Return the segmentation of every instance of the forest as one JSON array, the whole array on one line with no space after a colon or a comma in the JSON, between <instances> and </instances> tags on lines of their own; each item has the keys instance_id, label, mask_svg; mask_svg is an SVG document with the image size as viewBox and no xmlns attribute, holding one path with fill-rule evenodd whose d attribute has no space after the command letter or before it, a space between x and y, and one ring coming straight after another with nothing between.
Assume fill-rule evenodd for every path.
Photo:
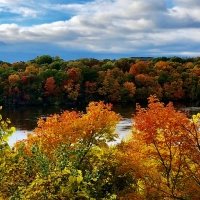
<instances>
[{"instance_id":1,"label":"forest","mask_svg":"<svg viewBox=\"0 0 200 200\"><path fill-rule=\"evenodd\" d=\"M151 95L148 99L148 106L145 108L137 104L137 111L133 118L134 122L132 126L131 133L123 140L118 143L113 143L118 136L115 132L116 125L121 118L118 114L112 111L112 105L102 101L96 102L90 102L86 109L86 112L68 111L39 119L38 124L33 133L29 134L26 139L16 142L12 147L8 145L8 139L15 130L9 119L3 120L3 116L0 117L0 199L5 200L99 200L172 200L176 199L183 200L199 200L200 194L200 113L189 117L188 113L178 111L174 108L172 103L164 104L155 95Z\"/></svg>"},{"instance_id":2,"label":"forest","mask_svg":"<svg viewBox=\"0 0 200 200\"><path fill-rule=\"evenodd\" d=\"M17 62L11 63L0 61L0 105L9 106L41 105L80 104L80 103L87 104L91 101L97 101L101 100L112 103L147 102L147 98L151 95L156 94L159 99L164 102L174 101L191 102L195 102L198 106L200 103L200 57L190 58L171 57L171 58L164 57L152 58L146 61L142 61L138 59L130 58L123 58L116 60L111 60L107 59L101 60L85 58L74 60L65 61L58 56L52 57L48 55L42 55L26 62Z\"/></svg>"},{"instance_id":3,"label":"forest","mask_svg":"<svg viewBox=\"0 0 200 200\"><path fill-rule=\"evenodd\" d=\"M117 60L108 60L84 59L69 61L64 61L57 56L53 58L47 55L43 55L27 62L18 62L14 63L0 62L0 110L7 106L20 106L51 105L87 103L85 111L66 110L59 114L54 114L38 120L37 125L32 133L27 134L27 138L17 141L12 147L8 143L9 139L16 130L11 121L0 114L0 200L147 200L199 200L200 196L200 113L192 115L187 111L180 111L175 109L172 102L180 101L200 103L200 57L183 59L178 57L168 58L164 57L151 59L143 61L132 58L124 58ZM136 111L133 115L133 122L130 132L124 139L116 141L120 134L116 132L116 126L122 119L120 115L112 110L113 103L136 103ZM147 103L145 107L141 106L143 102Z\"/></svg>"}]
</instances>

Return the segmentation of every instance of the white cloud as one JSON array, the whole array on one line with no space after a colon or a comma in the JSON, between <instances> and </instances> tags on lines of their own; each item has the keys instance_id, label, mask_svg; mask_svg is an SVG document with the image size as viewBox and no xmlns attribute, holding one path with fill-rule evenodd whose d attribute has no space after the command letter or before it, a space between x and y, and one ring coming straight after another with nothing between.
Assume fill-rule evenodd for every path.
<instances>
[{"instance_id":1,"label":"white cloud","mask_svg":"<svg viewBox=\"0 0 200 200\"><path fill-rule=\"evenodd\" d=\"M19 36L19 28L17 24L1 24L0 27L0 38L3 38L4 42L8 43L12 42L16 43L15 42L19 41L20 37Z\"/></svg>"},{"instance_id":2,"label":"white cloud","mask_svg":"<svg viewBox=\"0 0 200 200\"><path fill-rule=\"evenodd\" d=\"M36 25L24 26L22 27L16 24L8 24L0 25L0 38L4 38L4 41L9 43L14 42L18 43L22 41L27 42L43 42L52 43L66 48L83 49L95 51L114 52L129 52L143 49L148 52L156 52L160 49L168 49L175 45L180 46L179 51L187 52L184 48L188 47L189 43L194 44L200 42L200 28L200 7L195 7L191 10L188 6L188 0L177 0L173 1L173 7L168 8L164 0L97 0L83 4L52 4L40 4L46 9L59 11L63 14L67 12L73 13L73 16L68 20ZM37 17L38 13L36 9L23 6L13 8L9 8L11 12L19 14L25 17ZM198 6L200 1L191 0L191 4ZM1 0L0 2L7 2Z\"/></svg>"},{"instance_id":3,"label":"white cloud","mask_svg":"<svg viewBox=\"0 0 200 200\"><path fill-rule=\"evenodd\" d=\"M183 20L193 22L200 22L200 17L199 12L200 14L200 8L193 8L191 12L191 9L185 7L181 7L175 6L175 7L171 9L170 14L170 16L177 20Z\"/></svg>"},{"instance_id":4,"label":"white cloud","mask_svg":"<svg viewBox=\"0 0 200 200\"><path fill-rule=\"evenodd\" d=\"M37 15L38 11L25 7L16 7L18 8L14 8L10 10L11 13L15 13L23 16L24 17L37 17Z\"/></svg>"},{"instance_id":5,"label":"white cloud","mask_svg":"<svg viewBox=\"0 0 200 200\"><path fill-rule=\"evenodd\" d=\"M37 17L37 14L40 13L40 9L38 9L38 8L33 1L29 1L29 2L21 0L14 0L16 1L10 0L0 0L0 7L1 11L7 13L7 17L8 16L11 14L19 14L17 15L21 16L25 18L30 18L30 17L34 18ZM15 18L13 18L13 21L18 21L18 19L15 15Z\"/></svg>"}]
</instances>

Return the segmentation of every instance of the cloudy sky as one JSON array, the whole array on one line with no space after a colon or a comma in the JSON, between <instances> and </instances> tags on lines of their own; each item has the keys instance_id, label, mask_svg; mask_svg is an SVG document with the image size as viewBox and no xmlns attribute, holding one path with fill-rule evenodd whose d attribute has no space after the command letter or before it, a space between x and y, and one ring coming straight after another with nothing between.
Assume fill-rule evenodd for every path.
<instances>
[{"instance_id":1,"label":"cloudy sky","mask_svg":"<svg viewBox=\"0 0 200 200\"><path fill-rule=\"evenodd\" d=\"M200 56L200 0L55 0L0 0L0 60L9 62L33 60L36 56L44 55L59 56L66 60L82 58L84 57L102 59L106 58L117 59L121 57L140 56L151 56L155 57L162 56L183 56L189 57Z\"/></svg>"}]
</instances>

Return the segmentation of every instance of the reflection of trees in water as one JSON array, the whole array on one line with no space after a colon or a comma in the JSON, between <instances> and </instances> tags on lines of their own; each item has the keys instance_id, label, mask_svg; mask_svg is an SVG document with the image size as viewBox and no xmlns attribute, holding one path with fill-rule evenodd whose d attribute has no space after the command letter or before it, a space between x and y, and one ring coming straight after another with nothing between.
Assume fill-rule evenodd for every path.
<instances>
[{"instance_id":1,"label":"reflection of trees in water","mask_svg":"<svg viewBox=\"0 0 200 200\"><path fill-rule=\"evenodd\" d=\"M26 130L30 131L34 129L37 125L38 118L45 117L53 114L58 113L58 114L65 110L74 110L78 111L79 110L84 111L85 107L76 107L58 106L44 106L42 107L29 107L9 108L3 108L1 111L1 113L4 119L8 118L11 120L12 126L15 126L17 130Z\"/></svg>"},{"instance_id":2,"label":"reflection of trees in water","mask_svg":"<svg viewBox=\"0 0 200 200\"><path fill-rule=\"evenodd\" d=\"M71 110L82 111L84 112L86 106L73 107L63 107L59 106L47 107L43 106L45 107L32 107L10 108L12 109L4 108L4 109L0 111L4 119L8 118L12 121L12 126L16 126L17 132L12 136L10 140L10 144L14 144L17 140L22 139L26 137L26 133L31 131L37 126L37 122L38 118L43 117L45 117L55 113L60 113L64 110ZM132 124L132 115L136 112L135 108L135 104L129 105L123 105L117 104L119 105L114 105L113 109L116 113L120 114L123 118L123 120L118 124L116 128L116 132L119 133L119 137L118 141L126 136L130 131ZM200 107L186 107L185 105L181 104L176 104L174 105L177 109L182 110L189 110L190 114L195 114L200 111ZM146 107L145 103L144 105L140 105L143 107Z\"/></svg>"},{"instance_id":3,"label":"reflection of trees in water","mask_svg":"<svg viewBox=\"0 0 200 200\"><path fill-rule=\"evenodd\" d=\"M123 105L117 104L113 106L113 111L114 111L119 114L124 118L128 118L128 119L132 118L132 116L135 112L136 111L135 108L136 107L134 103L130 104L121 104Z\"/></svg>"},{"instance_id":4,"label":"reflection of trees in water","mask_svg":"<svg viewBox=\"0 0 200 200\"><path fill-rule=\"evenodd\" d=\"M12 126L15 126L17 130L26 130L30 131L34 129L37 125L37 119L41 117L45 117L49 115L57 113L61 113L64 110L68 110L85 111L85 106L74 107L60 106L44 106L42 107L30 107L10 108L4 108L0 111L4 119L8 118L12 121ZM130 128L130 120L135 112L135 105L133 102L131 105L123 104L122 105L118 104L113 106L113 110L117 113L121 115L124 119L120 124L119 126L122 131ZM173 104L176 108L182 110L180 109L188 110L193 114L200 112L200 107L186 107L189 105L177 104ZM147 105L142 105L143 108Z\"/></svg>"},{"instance_id":5,"label":"reflection of trees in water","mask_svg":"<svg viewBox=\"0 0 200 200\"><path fill-rule=\"evenodd\" d=\"M37 122L36 116L39 116L41 111L39 110L41 109L24 108L7 109L7 108L2 111L4 111L3 116L10 119L13 126L20 130L31 130L36 126Z\"/></svg>"}]
</instances>

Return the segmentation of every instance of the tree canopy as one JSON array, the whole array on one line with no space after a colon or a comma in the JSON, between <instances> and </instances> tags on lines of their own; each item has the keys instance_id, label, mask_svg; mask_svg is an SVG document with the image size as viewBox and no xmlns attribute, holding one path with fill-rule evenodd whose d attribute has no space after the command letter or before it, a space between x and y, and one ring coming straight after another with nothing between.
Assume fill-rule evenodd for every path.
<instances>
[{"instance_id":1,"label":"tree canopy","mask_svg":"<svg viewBox=\"0 0 200 200\"><path fill-rule=\"evenodd\" d=\"M15 63L0 62L0 104L6 106L34 105L71 104L88 103L91 101L97 101L102 100L111 103L131 103L145 101L151 95L156 94L158 98L164 102L175 101L195 102L198 106L200 97L200 57L184 59L177 57L168 58L164 57L158 58L152 58L146 61L142 61L132 58L122 58L118 60L113 60L107 59L101 60L84 58L82 59L65 61L58 56L54 57L47 55L41 55L32 60L25 62L13 62ZM49 80L55 80L52 92L48 91Z\"/></svg>"}]
</instances>

